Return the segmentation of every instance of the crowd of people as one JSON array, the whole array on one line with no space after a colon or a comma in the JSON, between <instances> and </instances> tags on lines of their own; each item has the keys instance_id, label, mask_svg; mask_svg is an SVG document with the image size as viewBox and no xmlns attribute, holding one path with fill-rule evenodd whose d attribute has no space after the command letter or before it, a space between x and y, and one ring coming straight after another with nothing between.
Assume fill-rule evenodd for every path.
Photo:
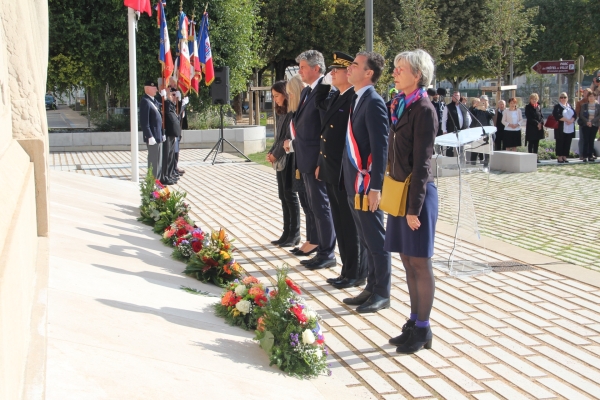
<instances>
[{"instance_id":1,"label":"crowd of people","mask_svg":"<svg viewBox=\"0 0 600 400\"><path fill-rule=\"evenodd\" d=\"M438 116L426 89L433 78L434 66L432 57L423 50L399 53L394 60L394 78L396 93L387 105L374 88L384 69L384 58L376 52L360 52L354 57L337 51L327 73L323 55L313 49L298 55L299 73L288 81L277 81L271 88L278 116L274 143L267 156L276 171L279 194L283 211L283 233L273 244L283 247L297 246L290 251L299 256L315 255L300 262L308 271L336 266L335 246L337 242L342 266L340 276L328 279L327 283L338 289L365 286L357 296L343 299L344 304L355 306L358 313L372 313L390 307L391 289L391 252L398 252L404 265L411 304L411 312L399 335L389 340L400 353L413 353L424 347L431 348L432 340L429 318L434 298L435 284L431 261L438 210L438 197L431 170L434 141L439 129ZM385 225L383 211L379 208L386 170L393 181L404 182L410 177L406 208L400 217L389 216ZM305 214L306 226L306 242L300 244L300 207Z\"/></svg>"}]
</instances>

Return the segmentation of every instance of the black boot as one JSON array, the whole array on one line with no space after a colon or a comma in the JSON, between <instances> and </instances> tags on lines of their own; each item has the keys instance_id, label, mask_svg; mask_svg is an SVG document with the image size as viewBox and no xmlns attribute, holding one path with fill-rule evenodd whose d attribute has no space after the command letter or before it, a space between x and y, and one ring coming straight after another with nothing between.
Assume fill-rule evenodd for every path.
<instances>
[{"instance_id":1,"label":"black boot","mask_svg":"<svg viewBox=\"0 0 600 400\"><path fill-rule=\"evenodd\" d=\"M431 349L432 345L432 332L429 326L425 328L420 328L415 326L415 327L411 329L411 333L410 336L406 342L398 347L395 352L403 354L412 354L423 348L427 349Z\"/></svg>"},{"instance_id":2,"label":"black boot","mask_svg":"<svg viewBox=\"0 0 600 400\"><path fill-rule=\"evenodd\" d=\"M286 241L289 235L289 232L285 231L284 231L280 237L279 239L271 241L271 244L278 245Z\"/></svg>"},{"instance_id":3,"label":"black boot","mask_svg":"<svg viewBox=\"0 0 600 400\"><path fill-rule=\"evenodd\" d=\"M397 346L399 346L405 343L406 343L410 336L411 332L415 325L416 321L408 319L406 323L402 326L402 334L389 340L389 344Z\"/></svg>"}]
</instances>

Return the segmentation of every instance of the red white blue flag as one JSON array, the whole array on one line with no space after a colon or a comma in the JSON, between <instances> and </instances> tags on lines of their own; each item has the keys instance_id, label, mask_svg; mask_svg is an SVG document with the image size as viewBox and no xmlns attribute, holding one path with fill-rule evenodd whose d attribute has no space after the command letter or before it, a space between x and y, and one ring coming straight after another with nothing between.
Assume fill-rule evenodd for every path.
<instances>
[{"instance_id":1,"label":"red white blue flag","mask_svg":"<svg viewBox=\"0 0 600 400\"><path fill-rule=\"evenodd\" d=\"M150 17L151 15L151 7L150 0L124 0L124 6L131 8L136 11L141 12L147 13Z\"/></svg>"},{"instance_id":2,"label":"red white blue flag","mask_svg":"<svg viewBox=\"0 0 600 400\"><path fill-rule=\"evenodd\" d=\"M200 45L199 52L200 60L204 74L205 78L205 83L208 87L214 80L214 70L213 61L209 37L208 25L209 25L208 17L208 13L205 12L202 19L200 35Z\"/></svg>"},{"instance_id":3,"label":"red white blue flag","mask_svg":"<svg viewBox=\"0 0 600 400\"><path fill-rule=\"evenodd\" d=\"M185 13L181 12L180 14L178 36L179 41L178 78L177 84L183 95L187 94L190 88L190 79L191 73L190 56L188 42L188 37L189 21Z\"/></svg>"},{"instance_id":4,"label":"red white blue flag","mask_svg":"<svg viewBox=\"0 0 600 400\"><path fill-rule=\"evenodd\" d=\"M196 33L195 27L196 23L192 21L191 34L188 39L190 56L190 81L191 89L197 94L199 91L199 83L202 77L201 67L200 62L199 55L198 36Z\"/></svg>"},{"instance_id":5,"label":"red white blue flag","mask_svg":"<svg viewBox=\"0 0 600 400\"><path fill-rule=\"evenodd\" d=\"M164 9L164 3L160 0L157 6L158 21L158 25L160 29L160 37L159 60L163 67L162 76L164 80L165 84L167 84L169 79L173 73L174 69L173 61L171 53L171 49L166 20L166 15Z\"/></svg>"}]
</instances>

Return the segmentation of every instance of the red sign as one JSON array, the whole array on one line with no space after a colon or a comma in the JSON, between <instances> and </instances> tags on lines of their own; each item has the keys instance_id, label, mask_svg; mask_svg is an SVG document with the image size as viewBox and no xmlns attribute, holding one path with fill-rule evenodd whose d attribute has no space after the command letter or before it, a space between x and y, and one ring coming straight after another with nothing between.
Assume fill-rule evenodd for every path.
<instances>
[{"instance_id":1,"label":"red sign","mask_svg":"<svg viewBox=\"0 0 600 400\"><path fill-rule=\"evenodd\" d=\"M567 60L563 61L540 61L533 65L532 68L534 71L540 74L571 74L575 73L575 61L571 60Z\"/></svg>"}]
</instances>

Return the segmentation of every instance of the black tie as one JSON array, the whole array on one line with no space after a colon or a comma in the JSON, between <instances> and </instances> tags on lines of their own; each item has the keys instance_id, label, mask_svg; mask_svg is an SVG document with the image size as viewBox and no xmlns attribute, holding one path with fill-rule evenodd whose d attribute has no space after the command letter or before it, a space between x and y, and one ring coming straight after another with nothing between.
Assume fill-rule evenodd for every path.
<instances>
[{"instance_id":1,"label":"black tie","mask_svg":"<svg viewBox=\"0 0 600 400\"><path fill-rule=\"evenodd\" d=\"M307 91L306 94L305 99L304 97L303 103L304 105L304 103L307 99L312 91L312 87L309 86Z\"/></svg>"},{"instance_id":2,"label":"black tie","mask_svg":"<svg viewBox=\"0 0 600 400\"><path fill-rule=\"evenodd\" d=\"M352 116L358 96L357 94L354 94L352 98L352 100L350 110L350 115Z\"/></svg>"}]
</instances>

